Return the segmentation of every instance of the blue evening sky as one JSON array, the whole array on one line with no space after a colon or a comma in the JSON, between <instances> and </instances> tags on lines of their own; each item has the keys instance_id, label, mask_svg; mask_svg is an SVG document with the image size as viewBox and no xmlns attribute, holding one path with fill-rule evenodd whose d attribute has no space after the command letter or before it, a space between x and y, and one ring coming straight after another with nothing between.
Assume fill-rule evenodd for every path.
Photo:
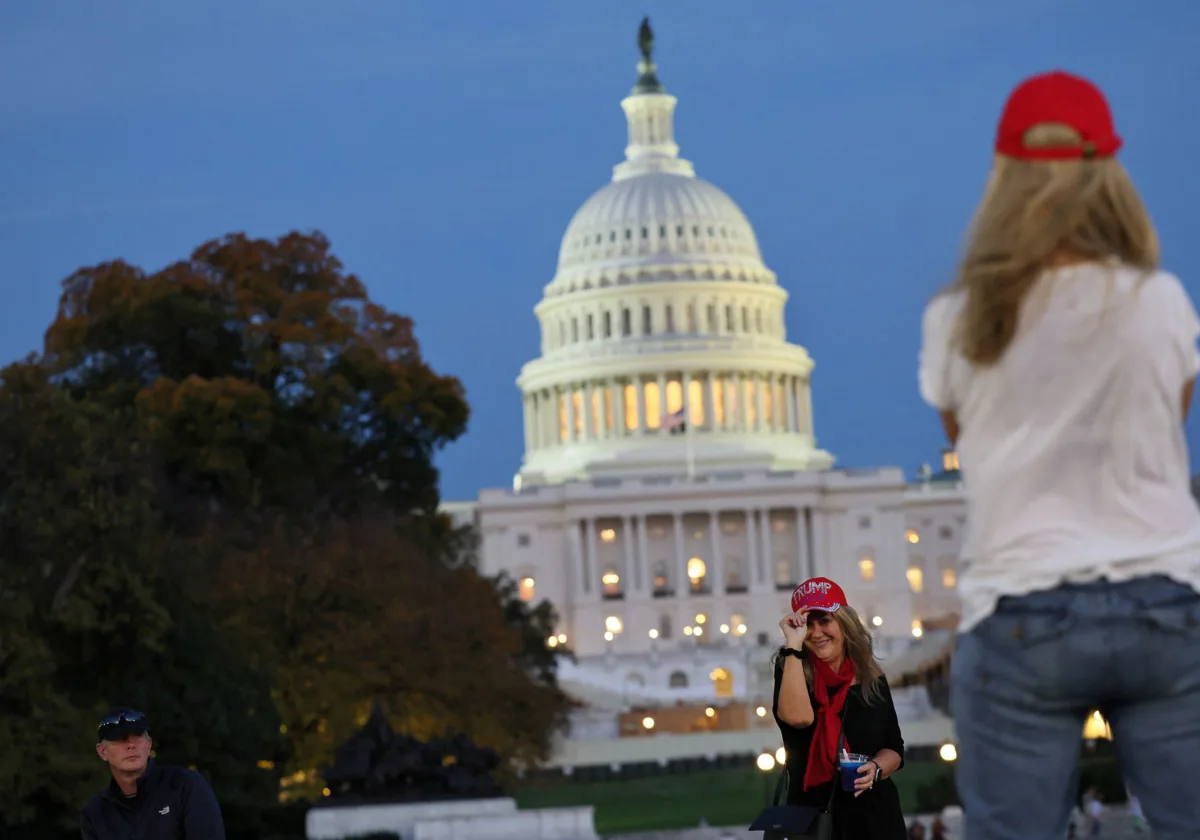
<instances>
[{"instance_id":1,"label":"blue evening sky","mask_svg":"<svg viewBox=\"0 0 1200 840\"><path fill-rule=\"evenodd\" d=\"M77 267L119 257L153 270L184 256L205 239L233 231L273 237L294 229L321 229L378 302L414 318L424 353L437 369L461 377L474 412L469 433L440 456L445 497L470 498L483 486L508 486L522 454L521 403L513 379L539 348L533 308L554 271L559 239L576 207L607 181L626 141L620 101L635 79L635 32L643 13L653 17L661 79L678 98L677 139L700 175L728 191L755 224L766 261L789 291L788 334L815 357L814 406L818 440L847 466L900 465L910 470L937 457L941 432L915 391L919 314L927 297L949 277L967 218L984 181L995 118L1011 85L1030 73L1059 67L1092 76L1109 94L1128 148L1124 158L1159 224L1167 264L1200 297L1200 255L1196 250L1200 60L1200 4L1192 0L849 0L713 0L570 2L566 0L113 0L8 0L0 15L0 362L34 351L54 314L60 281ZM1188 428L1193 449L1200 444L1200 420Z\"/></svg>"}]
</instances>

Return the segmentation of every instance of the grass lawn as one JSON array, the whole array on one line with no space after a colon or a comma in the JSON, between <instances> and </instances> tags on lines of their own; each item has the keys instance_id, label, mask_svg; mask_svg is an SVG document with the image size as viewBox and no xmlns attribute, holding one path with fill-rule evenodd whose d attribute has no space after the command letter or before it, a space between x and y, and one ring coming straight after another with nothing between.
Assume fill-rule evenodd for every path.
<instances>
[{"instance_id":1,"label":"grass lawn","mask_svg":"<svg viewBox=\"0 0 1200 840\"><path fill-rule=\"evenodd\" d=\"M598 782L576 783L566 779L538 783L518 790L515 797L522 808L588 805L595 806L595 826L599 835L696 826L703 817L712 826L748 825L763 806L777 779L776 771L765 775L752 766L740 768ZM949 768L942 762L921 762L906 765L895 778L906 813L913 812L917 788Z\"/></svg>"}]
</instances>

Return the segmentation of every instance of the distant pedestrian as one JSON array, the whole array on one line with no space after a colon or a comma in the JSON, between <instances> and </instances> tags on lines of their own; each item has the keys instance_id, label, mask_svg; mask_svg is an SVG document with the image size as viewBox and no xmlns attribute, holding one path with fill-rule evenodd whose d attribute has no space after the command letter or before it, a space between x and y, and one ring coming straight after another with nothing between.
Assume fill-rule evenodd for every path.
<instances>
[{"instance_id":1,"label":"distant pedestrian","mask_svg":"<svg viewBox=\"0 0 1200 840\"><path fill-rule=\"evenodd\" d=\"M1103 801L1098 791L1094 791L1093 795L1088 801L1086 805L1086 813L1088 821L1090 838L1099 838L1101 831L1101 819L1104 812L1104 808Z\"/></svg>"},{"instance_id":2,"label":"distant pedestrian","mask_svg":"<svg viewBox=\"0 0 1200 840\"><path fill-rule=\"evenodd\" d=\"M993 167L969 231L957 279L925 308L919 378L922 396L939 411L947 436L957 448L969 510L957 584L963 611L952 666L951 697L958 743L956 774L967 840L1062 840L1070 816L1085 718L1096 709L1110 722L1123 770L1137 790L1157 840L1195 840L1200 834L1200 804L1192 771L1200 746L1200 542L1200 510L1191 494L1188 450L1183 428L1200 364L1200 317L1181 279L1159 268L1158 236L1141 198L1116 154L1122 146L1105 95L1087 79L1057 71L1028 78L1010 93L995 135Z\"/></svg>"},{"instance_id":3,"label":"distant pedestrian","mask_svg":"<svg viewBox=\"0 0 1200 840\"><path fill-rule=\"evenodd\" d=\"M1140 834L1148 831L1148 826L1143 813L1140 801L1137 796L1130 793L1128 796L1128 808L1133 828L1136 833Z\"/></svg>"},{"instance_id":4,"label":"distant pedestrian","mask_svg":"<svg viewBox=\"0 0 1200 840\"><path fill-rule=\"evenodd\" d=\"M224 840L225 835L221 813L212 789L202 776L195 771L157 764L151 757L152 742L147 718L141 711L120 707L102 718L97 731L96 753L109 765L112 778L109 785L83 808L81 816L81 840Z\"/></svg>"}]
</instances>

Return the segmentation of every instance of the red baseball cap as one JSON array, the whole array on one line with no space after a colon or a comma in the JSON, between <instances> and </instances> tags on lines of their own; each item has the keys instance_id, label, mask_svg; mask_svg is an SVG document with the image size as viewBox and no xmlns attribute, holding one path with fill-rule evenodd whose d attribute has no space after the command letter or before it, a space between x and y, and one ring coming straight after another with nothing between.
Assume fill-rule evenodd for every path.
<instances>
[{"instance_id":1,"label":"red baseball cap","mask_svg":"<svg viewBox=\"0 0 1200 840\"><path fill-rule=\"evenodd\" d=\"M1028 78L1015 88L1008 98L997 130L995 152L1009 157L1024 160L1064 160L1112 156L1122 147L1122 139L1116 134L1110 108L1104 94L1091 81L1062 71L1053 71ZM1024 136L1028 130L1041 123L1059 123L1070 127L1080 135L1082 142L1076 146L1040 148L1025 147Z\"/></svg>"},{"instance_id":2,"label":"red baseball cap","mask_svg":"<svg viewBox=\"0 0 1200 840\"><path fill-rule=\"evenodd\" d=\"M793 612L797 612L803 609L813 610L834 613L846 603L844 591L838 584L824 577L814 577L802 583L793 591L791 602Z\"/></svg>"}]
</instances>

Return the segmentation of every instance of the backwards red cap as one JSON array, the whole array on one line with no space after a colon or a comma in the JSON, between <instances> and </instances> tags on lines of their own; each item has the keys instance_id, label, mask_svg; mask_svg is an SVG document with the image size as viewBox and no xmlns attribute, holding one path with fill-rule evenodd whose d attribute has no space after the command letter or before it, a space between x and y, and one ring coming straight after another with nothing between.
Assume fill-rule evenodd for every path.
<instances>
[{"instance_id":1,"label":"backwards red cap","mask_svg":"<svg viewBox=\"0 0 1200 840\"><path fill-rule=\"evenodd\" d=\"M997 131L995 152L1021 160L1064 160L1112 156L1122 147L1122 140L1116 133L1110 108L1104 94L1089 80L1061 71L1055 71L1030 77L1016 87L1007 100ZM1080 135L1082 143L1064 147L1035 148L1025 146L1024 136L1028 130L1041 123L1058 123L1068 126Z\"/></svg>"},{"instance_id":2,"label":"backwards red cap","mask_svg":"<svg viewBox=\"0 0 1200 840\"><path fill-rule=\"evenodd\" d=\"M844 591L838 584L824 577L814 577L802 583L793 591L791 602L793 612L797 612L803 609L813 610L834 613L846 603Z\"/></svg>"}]
</instances>

